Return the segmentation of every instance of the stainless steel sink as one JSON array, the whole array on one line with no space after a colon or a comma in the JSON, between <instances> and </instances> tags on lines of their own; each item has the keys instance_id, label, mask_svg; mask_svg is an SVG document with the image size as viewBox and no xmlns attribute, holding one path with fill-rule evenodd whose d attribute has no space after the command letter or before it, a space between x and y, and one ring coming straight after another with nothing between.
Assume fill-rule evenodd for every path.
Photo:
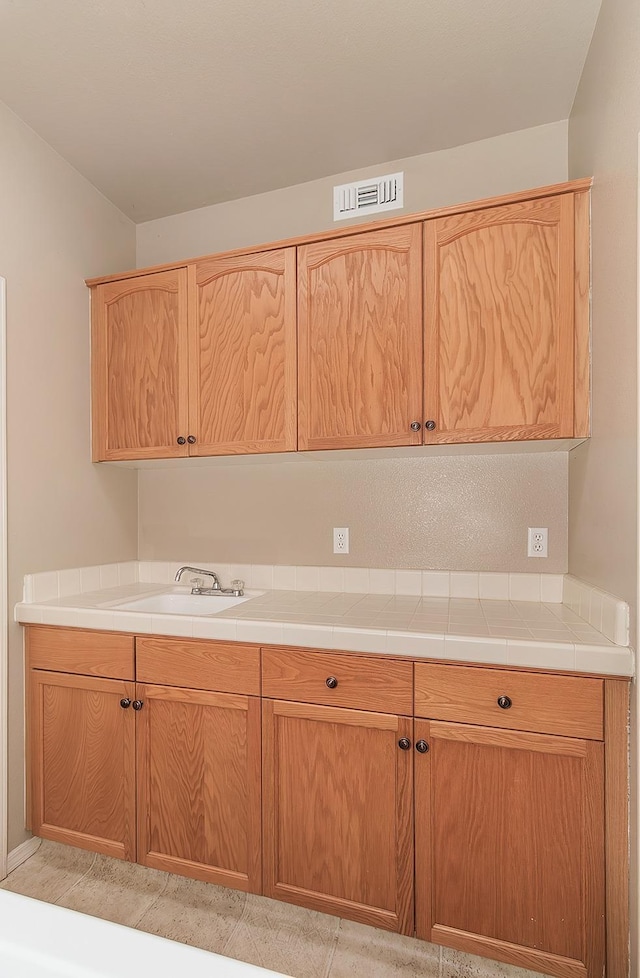
<instances>
[{"instance_id":1,"label":"stainless steel sink","mask_svg":"<svg viewBox=\"0 0 640 978\"><path fill-rule=\"evenodd\" d=\"M145 596L110 606L113 610L131 611L149 614L172 614L194 616L210 616L232 608L265 592L259 591L245 591L244 596L210 595L194 594L177 589Z\"/></svg>"}]
</instances>

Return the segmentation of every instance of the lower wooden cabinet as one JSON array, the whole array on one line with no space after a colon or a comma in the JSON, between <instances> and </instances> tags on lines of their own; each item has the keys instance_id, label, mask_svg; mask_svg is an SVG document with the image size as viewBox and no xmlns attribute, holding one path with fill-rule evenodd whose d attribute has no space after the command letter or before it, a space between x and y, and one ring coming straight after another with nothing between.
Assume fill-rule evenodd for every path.
<instances>
[{"instance_id":1,"label":"lower wooden cabinet","mask_svg":"<svg viewBox=\"0 0 640 978\"><path fill-rule=\"evenodd\" d=\"M28 634L30 827L36 835L184 875L268 896L562 978L602 978L606 953L608 978L625 974L626 896L626 800L628 687L619 681L305 650L265 649L242 644L148 637L135 640L131 637L30 625ZM76 673L101 669L105 677Z\"/></svg>"},{"instance_id":2,"label":"lower wooden cabinet","mask_svg":"<svg viewBox=\"0 0 640 978\"><path fill-rule=\"evenodd\" d=\"M143 705L137 720L138 863L250 892L261 893L261 841L260 700L256 697L150 685L139 685L136 693Z\"/></svg>"},{"instance_id":3,"label":"lower wooden cabinet","mask_svg":"<svg viewBox=\"0 0 640 978\"><path fill-rule=\"evenodd\" d=\"M416 934L423 939L563 978L582 978L603 975L605 946L604 921L604 840L603 743L588 740L460 724L416 720L417 745L428 745L428 752L416 755Z\"/></svg>"},{"instance_id":4,"label":"lower wooden cabinet","mask_svg":"<svg viewBox=\"0 0 640 978\"><path fill-rule=\"evenodd\" d=\"M136 810L135 783L135 715L130 706L134 698L134 684L130 682L38 670L33 670L30 679L31 809L31 829L37 836L125 859L134 859Z\"/></svg>"},{"instance_id":5,"label":"lower wooden cabinet","mask_svg":"<svg viewBox=\"0 0 640 978\"><path fill-rule=\"evenodd\" d=\"M413 720L404 717L298 703L263 700L264 895L405 934L413 934L413 762L411 744Z\"/></svg>"}]
</instances>

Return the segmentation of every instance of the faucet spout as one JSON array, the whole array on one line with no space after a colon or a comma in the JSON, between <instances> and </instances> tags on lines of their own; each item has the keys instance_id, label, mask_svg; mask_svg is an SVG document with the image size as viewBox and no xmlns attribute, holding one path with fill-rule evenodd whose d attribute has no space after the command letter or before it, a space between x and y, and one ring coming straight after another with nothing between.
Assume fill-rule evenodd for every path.
<instances>
[{"instance_id":1,"label":"faucet spout","mask_svg":"<svg viewBox=\"0 0 640 978\"><path fill-rule=\"evenodd\" d=\"M179 582L185 572L190 572L198 576L204 575L212 578L212 585L210 590L217 590L221 589L220 581L216 573L212 571L186 565L179 568L175 576L175 581ZM198 594L199 589L194 588L193 591Z\"/></svg>"}]
</instances>

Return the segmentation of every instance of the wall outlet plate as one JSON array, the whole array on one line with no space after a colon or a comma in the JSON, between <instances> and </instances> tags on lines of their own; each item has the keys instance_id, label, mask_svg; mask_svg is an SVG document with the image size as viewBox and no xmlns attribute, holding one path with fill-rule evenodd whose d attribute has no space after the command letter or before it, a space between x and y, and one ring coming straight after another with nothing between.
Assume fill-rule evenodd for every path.
<instances>
[{"instance_id":1,"label":"wall outlet plate","mask_svg":"<svg viewBox=\"0 0 640 978\"><path fill-rule=\"evenodd\" d=\"M333 527L333 554L349 554L349 527Z\"/></svg>"},{"instance_id":2,"label":"wall outlet plate","mask_svg":"<svg viewBox=\"0 0 640 978\"><path fill-rule=\"evenodd\" d=\"M528 557L542 557L546 558L548 555L548 528L534 527L528 527L528 548L527 553Z\"/></svg>"}]
</instances>

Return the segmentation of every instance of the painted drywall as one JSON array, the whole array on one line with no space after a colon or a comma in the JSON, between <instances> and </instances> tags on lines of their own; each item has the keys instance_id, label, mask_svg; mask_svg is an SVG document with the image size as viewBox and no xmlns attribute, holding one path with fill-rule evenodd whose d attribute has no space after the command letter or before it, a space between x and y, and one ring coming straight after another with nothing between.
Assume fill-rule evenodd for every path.
<instances>
[{"instance_id":1,"label":"painted drywall","mask_svg":"<svg viewBox=\"0 0 640 978\"><path fill-rule=\"evenodd\" d=\"M567 514L567 456L564 452L529 455L374 459L342 461L272 456L270 463L219 463L211 468L140 470L139 550L141 559L384 567L393 568L547 572L565 573L567 564L566 536ZM549 526L549 559L526 557L527 526ZM350 527L350 554L337 556L332 554L332 527Z\"/></svg>"},{"instance_id":2,"label":"painted drywall","mask_svg":"<svg viewBox=\"0 0 640 978\"><path fill-rule=\"evenodd\" d=\"M89 294L82 279L133 264L135 255L135 226L2 104L0 106L0 272L7 280L8 519L9 609L22 597L22 578L26 572L128 559L136 556L136 473L90 463L89 411ZM21 628L9 623L9 849L24 840L23 649Z\"/></svg>"},{"instance_id":3,"label":"painted drywall","mask_svg":"<svg viewBox=\"0 0 640 978\"><path fill-rule=\"evenodd\" d=\"M637 624L637 365L638 135L640 128L640 6L636 0L604 0L572 112L569 129L569 158L571 175L593 173L592 210L592 246L593 412L592 439L572 454L569 481L569 572L627 600L632 608L632 641L638 649ZM638 717L637 684L632 693L632 892L632 974L640 973L638 950L638 830L637 813Z\"/></svg>"},{"instance_id":4,"label":"painted drywall","mask_svg":"<svg viewBox=\"0 0 640 978\"><path fill-rule=\"evenodd\" d=\"M403 170L405 175L404 209L387 214L370 216L369 220L417 212L560 182L567 178L567 121L562 121L467 144L451 149L389 162L258 195L234 200L137 225L137 266L143 267L340 227L368 223L362 219L333 223L333 185Z\"/></svg>"}]
</instances>

